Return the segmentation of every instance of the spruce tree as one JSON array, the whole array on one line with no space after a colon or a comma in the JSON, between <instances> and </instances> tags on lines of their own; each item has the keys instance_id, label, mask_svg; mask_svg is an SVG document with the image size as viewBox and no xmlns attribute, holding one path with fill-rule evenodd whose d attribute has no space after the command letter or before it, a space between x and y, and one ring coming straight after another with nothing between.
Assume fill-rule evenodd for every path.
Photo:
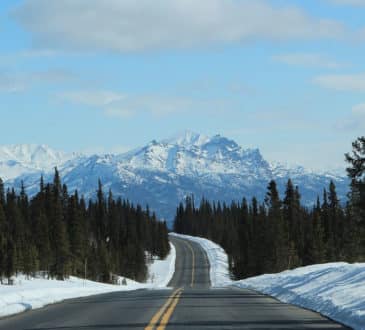
<instances>
[{"instance_id":1,"label":"spruce tree","mask_svg":"<svg viewBox=\"0 0 365 330\"><path fill-rule=\"evenodd\" d=\"M343 256L342 252L343 248L343 243L344 237L343 239L344 229L344 214L340 204L340 202L337 196L336 187L333 181L331 181L329 187L329 209L330 219L332 231L330 234L328 245L329 249L334 251L330 254L334 256L334 260L339 260Z\"/></svg>"},{"instance_id":2,"label":"spruce tree","mask_svg":"<svg viewBox=\"0 0 365 330\"><path fill-rule=\"evenodd\" d=\"M7 227L5 215L1 198L0 199L0 282L2 283L3 279L5 276L5 272L7 257L7 249L6 251L7 245L7 236L6 225Z\"/></svg>"},{"instance_id":3,"label":"spruce tree","mask_svg":"<svg viewBox=\"0 0 365 330\"><path fill-rule=\"evenodd\" d=\"M54 257L51 268L51 274L57 278L62 280L70 274L70 256L68 233L67 234L66 224L64 220L64 213L62 199L62 189L61 182L58 170L56 167L55 171L54 180L52 190L52 200L50 201L53 210L52 214L51 223L51 248L54 252Z\"/></svg>"},{"instance_id":4,"label":"spruce tree","mask_svg":"<svg viewBox=\"0 0 365 330\"><path fill-rule=\"evenodd\" d=\"M290 268L298 266L300 263L300 259L297 251L302 249L301 239L302 239L301 235L300 208L300 197L299 192L294 186L290 178L287 183L283 205L284 229L287 233L287 237L289 245L289 258L288 267Z\"/></svg>"},{"instance_id":5,"label":"spruce tree","mask_svg":"<svg viewBox=\"0 0 365 330\"><path fill-rule=\"evenodd\" d=\"M148 208L144 210L139 204L135 206L128 201L119 198L115 201L111 191L105 201L100 181L98 188L98 198L87 203L83 197L79 198L77 192L70 196L67 186L61 182L59 173L56 167L53 183L45 183L43 177L41 177L38 193L29 200L23 183L18 195L13 188L8 190L5 197L2 181L0 181L0 281L4 278L10 278L20 272L30 276L41 270L44 275L63 279L70 275L83 276L95 280L111 282L115 275L130 277L135 280L145 280L147 273L147 267L145 257L146 253L156 257L164 258L169 252L168 232L166 222L159 222L154 214ZM195 208L193 203L191 209Z\"/></svg>"},{"instance_id":6,"label":"spruce tree","mask_svg":"<svg viewBox=\"0 0 365 330\"><path fill-rule=\"evenodd\" d=\"M354 224L357 228L358 233L359 257L361 260L365 260L365 189L365 136L362 136L352 143L352 152L345 154L346 160L349 164L347 171L349 177L351 181L350 203L349 207L352 219Z\"/></svg>"}]
</instances>

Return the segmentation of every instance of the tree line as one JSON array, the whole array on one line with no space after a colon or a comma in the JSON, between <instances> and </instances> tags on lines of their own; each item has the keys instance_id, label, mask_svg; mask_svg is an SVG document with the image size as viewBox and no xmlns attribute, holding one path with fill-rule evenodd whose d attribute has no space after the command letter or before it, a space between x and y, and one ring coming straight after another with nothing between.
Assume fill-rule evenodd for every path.
<instances>
[{"instance_id":1,"label":"tree line","mask_svg":"<svg viewBox=\"0 0 365 330\"><path fill-rule=\"evenodd\" d=\"M40 271L52 278L63 279L71 275L82 277L101 282L111 282L118 276L123 276L143 282L147 276L147 263L149 258L157 257L163 258L169 253L168 232L166 223L158 221L154 213L150 214L148 207L144 209L139 205L133 205L128 200L114 199L111 191L105 196L100 180L98 186L96 199L87 201L76 192L70 194L66 185L61 183L59 172L56 168L53 182L45 184L41 177L39 192L31 199L27 196L23 184L19 195L11 188L5 192L3 183L0 178L0 281L19 273L32 275Z\"/></svg>"},{"instance_id":2,"label":"tree line","mask_svg":"<svg viewBox=\"0 0 365 330\"><path fill-rule=\"evenodd\" d=\"M233 202L229 205L218 202L210 202L204 199L195 207L194 197L187 197L185 203L181 203L177 209L174 224L174 231L184 234L205 237L215 242L223 247L228 255L231 272L237 279L268 273L278 272L288 269L318 263L341 261L365 261L365 136L353 142L353 150L351 154L347 154L346 158L350 166L347 170L351 183L349 198L346 205L342 205L337 195L334 181L327 187L311 209L301 204L300 190L291 180L287 181L285 196L281 200L276 183L273 179L267 186L267 192L264 201L260 202L255 198L249 201L244 198L241 202Z\"/></svg>"}]
</instances>

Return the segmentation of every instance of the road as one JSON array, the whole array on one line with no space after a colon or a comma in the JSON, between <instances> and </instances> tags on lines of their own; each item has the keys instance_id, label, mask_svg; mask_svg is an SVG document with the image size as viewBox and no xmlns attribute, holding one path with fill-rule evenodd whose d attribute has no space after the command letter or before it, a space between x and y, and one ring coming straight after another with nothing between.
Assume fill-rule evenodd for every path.
<instances>
[{"instance_id":1,"label":"road","mask_svg":"<svg viewBox=\"0 0 365 330\"><path fill-rule=\"evenodd\" d=\"M209 277L209 263L204 251L195 243L175 238L170 238L177 250L176 271L170 283L172 289L160 290L142 290L113 293L71 300L49 306L42 309L28 312L0 320L0 330L95 330L136 329L157 330L172 329L322 329L347 329L313 312L289 305L281 303L276 300L252 291L232 288L224 289L211 289Z\"/></svg>"}]
</instances>

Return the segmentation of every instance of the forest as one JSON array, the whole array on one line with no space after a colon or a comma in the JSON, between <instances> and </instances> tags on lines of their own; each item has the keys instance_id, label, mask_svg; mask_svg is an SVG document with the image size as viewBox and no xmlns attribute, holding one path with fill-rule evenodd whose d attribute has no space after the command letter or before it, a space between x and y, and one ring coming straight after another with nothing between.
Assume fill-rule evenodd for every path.
<instances>
[{"instance_id":1,"label":"forest","mask_svg":"<svg viewBox=\"0 0 365 330\"><path fill-rule=\"evenodd\" d=\"M350 191L347 202L343 203L338 199L335 184L331 181L318 198L312 207L307 207L301 204L300 189L289 180L286 186L285 195L281 199L275 180L268 183L266 197L261 203L255 198L249 201L244 198L238 202L233 202L229 205L219 202L211 202L204 199L195 207L194 197L187 197L185 203L181 203L177 209L173 230L179 233L208 238L223 247L228 255L232 274L235 279L240 279L265 273L273 273L302 266L319 263L341 261L356 262L365 261L365 136L354 141L352 153L346 154L346 159L349 165L347 170L350 181Z\"/></svg>"},{"instance_id":2,"label":"forest","mask_svg":"<svg viewBox=\"0 0 365 330\"><path fill-rule=\"evenodd\" d=\"M88 201L78 195L77 190L70 194L66 185L62 183L59 173L56 168L53 182L45 184L41 177L39 191L32 199L27 196L24 185L18 195L12 188L5 192L3 183L0 179L0 278L1 282L19 273L29 275L42 274L50 278L64 279L71 275L102 282L113 283L120 276L126 277L143 282L147 276L147 261L155 257L164 258L169 252L168 232L166 223L158 221L154 213L150 214L148 207L144 209L139 205L133 205L128 200L114 199L111 191L105 196L100 180L96 193L96 198Z\"/></svg>"},{"instance_id":3,"label":"forest","mask_svg":"<svg viewBox=\"0 0 365 330\"><path fill-rule=\"evenodd\" d=\"M64 279L71 275L112 284L119 275L139 281L147 280L147 263L154 258L165 258L169 252L168 229L165 222L160 222L150 210L120 198L115 199L111 191L105 194L100 180L96 192L96 197L87 201L76 191L69 193L56 167L53 182L45 184L41 177L38 194L29 198L23 185L18 193L13 189L6 190L0 178L0 282L20 273L27 275L42 274L50 278ZM365 136L354 141L352 152L345 155L349 166L347 170L351 182L347 201L340 201L333 181L320 194L312 207L304 206L301 202L300 189L289 179L283 198L279 194L275 180L268 183L266 196L263 201L242 199L231 203L213 202L203 199L197 207L192 196L178 206L174 223L174 232L208 238L222 246L228 254L231 271L236 279L267 273L271 273L311 264L337 261L360 262L365 260Z\"/></svg>"}]
</instances>

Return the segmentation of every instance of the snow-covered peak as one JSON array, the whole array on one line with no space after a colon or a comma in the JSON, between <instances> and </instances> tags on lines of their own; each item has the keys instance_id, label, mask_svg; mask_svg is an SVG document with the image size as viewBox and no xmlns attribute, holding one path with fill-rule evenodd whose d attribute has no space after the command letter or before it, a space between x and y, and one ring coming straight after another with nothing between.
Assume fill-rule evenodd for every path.
<instances>
[{"instance_id":1,"label":"snow-covered peak","mask_svg":"<svg viewBox=\"0 0 365 330\"><path fill-rule=\"evenodd\" d=\"M221 150L234 151L238 149L239 147L236 142L220 135L215 135L207 141L205 141L204 145L207 149L208 146L215 148L217 150Z\"/></svg>"},{"instance_id":2,"label":"snow-covered peak","mask_svg":"<svg viewBox=\"0 0 365 330\"><path fill-rule=\"evenodd\" d=\"M67 157L64 152L56 151L52 149L46 145L26 144L20 144L16 145L0 146L0 158L2 161L11 160L16 160L20 162L29 163L34 163L43 164L52 161L58 161Z\"/></svg>"},{"instance_id":3,"label":"snow-covered peak","mask_svg":"<svg viewBox=\"0 0 365 330\"><path fill-rule=\"evenodd\" d=\"M202 134L197 133L189 130L185 130L185 131L167 139L162 140L161 142L167 144L177 145L183 147L189 148L193 146L200 146L206 143L210 140L210 138Z\"/></svg>"},{"instance_id":4,"label":"snow-covered peak","mask_svg":"<svg viewBox=\"0 0 365 330\"><path fill-rule=\"evenodd\" d=\"M268 171L269 165L263 158L258 149L244 149L234 141L220 135L209 137L189 131L187 131L175 137L160 141L153 140L146 146L118 157L118 167L139 170L146 170L156 172L161 172L173 174L194 176L207 175L212 176L229 173L234 174L239 174L244 171L251 175L269 175Z\"/></svg>"},{"instance_id":5,"label":"snow-covered peak","mask_svg":"<svg viewBox=\"0 0 365 330\"><path fill-rule=\"evenodd\" d=\"M69 154L55 150L46 145L28 144L19 144L15 145L8 145L0 146L0 176L5 180L14 178L22 174L43 171L50 171L54 166L59 166L70 160L79 156L78 154Z\"/></svg>"},{"instance_id":6,"label":"snow-covered peak","mask_svg":"<svg viewBox=\"0 0 365 330\"><path fill-rule=\"evenodd\" d=\"M344 168L331 169L323 170L317 170L312 168L304 167L301 164L282 162L270 162L270 168L273 173L274 177L286 177L290 176L292 178L305 175L314 176L320 176L330 178L334 180L338 180L342 179L346 177L346 172Z\"/></svg>"},{"instance_id":7,"label":"snow-covered peak","mask_svg":"<svg viewBox=\"0 0 365 330\"><path fill-rule=\"evenodd\" d=\"M71 155L56 151L44 145L24 145L0 147L0 176L9 187L19 187L23 180L31 194L38 191L40 174L43 173L45 180L52 181L54 166L57 166L64 181L72 192L76 189L87 198L95 196L95 189L98 179L102 180L105 190L112 189L115 196L128 197L131 201L150 205L162 218L173 219L176 205L186 196L192 194L198 198L204 196L208 199L230 201L244 196L248 198L255 196L261 200L265 197L267 183L274 178L283 190L287 181L290 177L294 184L301 187L302 198L305 204L311 206L322 189L328 185L330 180L335 180L340 198L345 199L349 184L346 177L334 175L329 172L323 175L298 166L268 163L262 155L259 149L245 149L232 140L220 135L209 137L188 131L173 138L160 141L154 140L142 147L120 154L96 154L91 156Z\"/></svg>"}]
</instances>

